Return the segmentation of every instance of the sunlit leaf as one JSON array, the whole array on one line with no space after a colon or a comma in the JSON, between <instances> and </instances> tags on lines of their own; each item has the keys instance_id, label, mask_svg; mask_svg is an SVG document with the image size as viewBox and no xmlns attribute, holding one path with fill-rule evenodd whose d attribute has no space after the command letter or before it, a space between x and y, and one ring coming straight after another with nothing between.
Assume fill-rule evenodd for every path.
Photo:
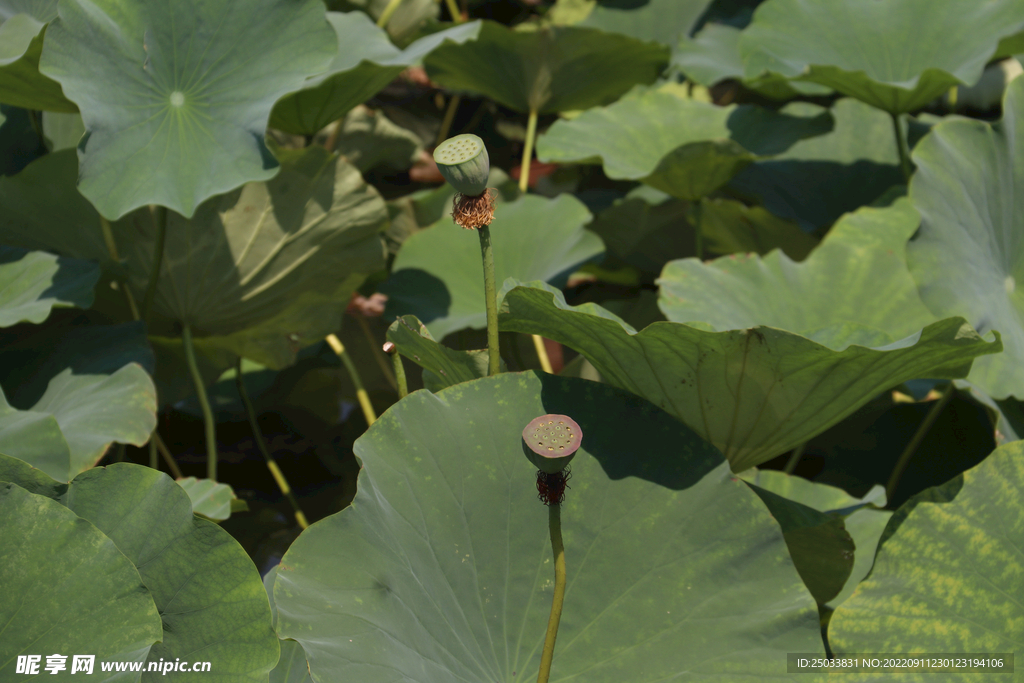
<instances>
[{"instance_id":1,"label":"sunlit leaf","mask_svg":"<svg viewBox=\"0 0 1024 683\"><path fill-rule=\"evenodd\" d=\"M274 102L326 67L337 43L318 0L259 0L243 5L202 0L172 3L127 3L122 0L68 0L59 5L59 17L49 25L39 70L62 85L67 96L79 105L87 132L80 149L80 191L108 218L117 219L141 205L160 204L190 218L203 200L254 180L267 180L276 174L277 163L262 140Z\"/></svg>"}]
</instances>

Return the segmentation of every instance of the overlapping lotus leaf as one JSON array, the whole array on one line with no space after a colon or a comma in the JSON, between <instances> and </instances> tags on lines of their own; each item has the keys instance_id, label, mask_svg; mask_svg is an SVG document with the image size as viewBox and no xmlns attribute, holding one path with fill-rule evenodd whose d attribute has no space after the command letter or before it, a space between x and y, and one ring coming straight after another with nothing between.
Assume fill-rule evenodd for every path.
<instances>
[{"instance_id":1,"label":"overlapping lotus leaf","mask_svg":"<svg viewBox=\"0 0 1024 683\"><path fill-rule=\"evenodd\" d=\"M397 352L413 361L423 369L424 387L434 392L459 383L488 376L488 359L487 350L458 350L449 348L435 342L426 327L415 316L407 315L398 318L388 329L387 339L396 345ZM504 360L500 363L504 372Z\"/></svg>"},{"instance_id":2,"label":"overlapping lotus leaf","mask_svg":"<svg viewBox=\"0 0 1024 683\"><path fill-rule=\"evenodd\" d=\"M964 315L979 331L998 330L1003 336L1006 351L995 358L979 360L968 379L995 399L1024 396L1024 208L1014 198L1024 191L1024 141L1020 140L1024 124L1024 79L1011 82L1005 96L1003 121L993 125L974 120L954 120L940 123L916 146L913 157L918 169L910 185L910 196L921 217L920 234L907 246L907 258L925 304L937 315Z\"/></svg>"},{"instance_id":3,"label":"overlapping lotus leaf","mask_svg":"<svg viewBox=\"0 0 1024 683\"><path fill-rule=\"evenodd\" d=\"M740 51L741 29L726 24L708 23L692 38L683 38L674 46L671 63L693 81L708 87L727 79L743 81L743 86L773 99L786 100L798 95L815 96L827 95L832 91L828 88L815 83L789 80L776 74L767 74L754 79L743 80L744 68Z\"/></svg>"},{"instance_id":4,"label":"overlapping lotus leaf","mask_svg":"<svg viewBox=\"0 0 1024 683\"><path fill-rule=\"evenodd\" d=\"M669 51L662 46L595 29L566 26L544 27L534 31L517 31L490 21L484 21L476 41L462 45L442 45L427 56L424 65L431 79L448 88L483 95L520 112L535 110L542 114L584 109L614 101L635 85L653 83L668 63Z\"/></svg>"},{"instance_id":5,"label":"overlapping lotus leaf","mask_svg":"<svg viewBox=\"0 0 1024 683\"><path fill-rule=\"evenodd\" d=\"M154 300L150 332L167 337L175 333L173 325L189 321L198 336L209 337L211 343L276 369L292 363L298 350L336 330L352 291L371 273L383 266L384 250L380 232L387 223L387 209L378 192L364 181L356 168L316 146L297 151L281 151L281 172L268 183L253 183L204 203L190 220L175 214L169 216L163 263ZM77 257L94 259L129 279L136 293L146 291L156 240L157 228L150 211L140 210L111 225L125 263L112 264L104 242L97 213L74 189L75 157L69 149L40 159L14 178L0 180L0 198L10 201L9 219L0 229L0 240L28 248L46 248Z\"/></svg>"},{"instance_id":6,"label":"overlapping lotus leaf","mask_svg":"<svg viewBox=\"0 0 1024 683\"><path fill-rule=\"evenodd\" d=\"M389 409L354 446L363 465L354 504L306 530L282 558L274 588L279 635L297 640L306 652L314 680L328 682L356 679L368 683L403 680L431 683L456 680L520 683L536 680L551 597L553 573L545 507L537 500L536 470L522 454L522 427L540 414L569 414L583 429L582 446L572 463L572 479L561 514L568 580L552 674L562 681L649 683L693 673L708 681L781 680L787 676L777 663L785 651L822 652L815 604L792 567L781 532L755 494L730 475L722 456L676 420L645 401L605 385L535 373L506 373L453 386L436 394L418 391Z\"/></svg>"},{"instance_id":7,"label":"overlapping lotus leaf","mask_svg":"<svg viewBox=\"0 0 1024 683\"><path fill-rule=\"evenodd\" d=\"M77 106L65 97L59 83L39 73L39 64L46 24L57 17L57 0L1 0L0 5L0 88L0 102L34 110L66 112L77 112Z\"/></svg>"},{"instance_id":8,"label":"overlapping lotus leaf","mask_svg":"<svg viewBox=\"0 0 1024 683\"><path fill-rule=\"evenodd\" d=\"M59 82L68 98L79 105L87 132L79 149L81 163L79 189L106 218L116 219L147 203L165 206L188 218L204 200L250 181L268 180L277 173L278 164L264 143L265 130L275 100L301 87L305 79L324 70L336 48L335 37L324 17L324 6L317 0L257 0L244 6L210 0L135 3L122 0L68 0L59 4L59 17L49 25L40 65L41 73Z\"/></svg>"},{"instance_id":9,"label":"overlapping lotus leaf","mask_svg":"<svg viewBox=\"0 0 1024 683\"><path fill-rule=\"evenodd\" d=\"M92 262L61 257L43 251L30 251L14 247L0 246L0 327L7 327L21 322L42 323L54 307L70 307L89 308L93 301L93 289L100 276L99 266Z\"/></svg>"},{"instance_id":10,"label":"overlapping lotus leaf","mask_svg":"<svg viewBox=\"0 0 1024 683\"><path fill-rule=\"evenodd\" d=\"M465 327L482 328L487 325L479 239L476 233L458 228L447 215L429 229L414 234L406 240L393 264L391 278L378 289L389 296L385 316L416 315L436 340ZM600 238L583 227L591 221L591 214L579 200L563 193L552 200L529 194L509 203L498 203L490 229L497 282L509 276L541 279L561 286L578 266L602 255L603 247Z\"/></svg>"},{"instance_id":11,"label":"overlapping lotus leaf","mask_svg":"<svg viewBox=\"0 0 1024 683\"><path fill-rule=\"evenodd\" d=\"M152 368L152 358L141 323L110 326L47 326L4 346L0 355L0 381L4 384L10 405L0 410L7 413L0 421L10 429L17 425L28 432L0 431L0 452L26 460L59 481L67 481L97 463L112 442L145 445L156 425L156 389L145 367ZM55 434L50 417L59 428Z\"/></svg>"},{"instance_id":12,"label":"overlapping lotus leaf","mask_svg":"<svg viewBox=\"0 0 1024 683\"><path fill-rule=\"evenodd\" d=\"M866 3L859 0L772 0L759 6L750 25L744 30L740 46L747 78L754 78L768 72L815 82L894 114L916 111L959 83L974 84L1002 38L1019 32L1024 26L1024 2L1020 0L992 0L981 6L972 0L876 0ZM951 35L959 36L955 42L948 41Z\"/></svg>"},{"instance_id":13,"label":"overlapping lotus leaf","mask_svg":"<svg viewBox=\"0 0 1024 683\"><path fill-rule=\"evenodd\" d=\"M780 154L801 139L827 133L833 122L826 110L808 105L801 107L795 115L786 110L775 112L751 105L721 107L687 98L675 85L657 88L639 88L612 105L587 111L572 120L557 121L537 142L538 159L550 162L602 163L606 176L614 179L641 180L680 199L694 200L718 189L745 167L760 157Z\"/></svg>"},{"instance_id":14,"label":"overlapping lotus leaf","mask_svg":"<svg viewBox=\"0 0 1024 683\"><path fill-rule=\"evenodd\" d=\"M841 328L829 330L829 337L846 340L838 350L794 333L770 327L717 331L705 323L655 322L639 332L596 304L568 307L561 292L539 282L523 286L509 279L499 315L499 329L534 334L563 343L587 357L606 382L636 393L676 416L724 453L737 473L786 452L845 418L881 391L915 377L958 378L966 376L975 357L1002 350L997 336L994 342L985 341L960 317L935 322L910 336L890 344L885 333L869 334L861 341L882 342L877 348L853 344Z\"/></svg>"},{"instance_id":15,"label":"overlapping lotus leaf","mask_svg":"<svg viewBox=\"0 0 1024 683\"><path fill-rule=\"evenodd\" d=\"M692 258L670 262L661 274L659 304L669 321L706 323L717 330L734 330L764 325L803 335L839 352L853 343L881 346L914 334L936 319L921 301L906 262L905 245L919 225L918 215L908 199L902 198L889 208L865 208L842 218L802 263L796 263L778 249L763 257L752 254L726 256L707 262Z\"/></svg>"},{"instance_id":16,"label":"overlapping lotus leaf","mask_svg":"<svg viewBox=\"0 0 1024 683\"><path fill-rule=\"evenodd\" d=\"M37 677L59 674L46 670L47 655L65 654L63 676L72 681L73 655L94 655L92 675L80 671L75 674L93 681L125 683L138 679L139 673L102 672L101 661L144 662L153 645L162 637L160 613L135 567L102 531L59 503L5 480L0 481L0 532L5 540L0 546L0 623L5 624L0 644L0 662L7 680L31 679L31 674L15 674L17 656L34 655L38 657Z\"/></svg>"},{"instance_id":17,"label":"overlapping lotus leaf","mask_svg":"<svg viewBox=\"0 0 1024 683\"><path fill-rule=\"evenodd\" d=\"M269 125L290 133L312 135L376 94L408 67L417 64L435 48L446 42L458 45L477 37L481 22L465 23L418 39L404 50L400 50L391 43L385 30L379 27L362 11L347 12L327 12L327 18L337 37L337 50L326 71L307 78L302 89L282 98L274 106Z\"/></svg>"},{"instance_id":18,"label":"overlapping lotus leaf","mask_svg":"<svg viewBox=\"0 0 1024 683\"><path fill-rule=\"evenodd\" d=\"M779 495L830 515L842 517L846 530L853 539L855 546L854 562L849 576L838 595L827 601L827 605L833 609L847 599L854 591L859 583L870 571L874 561L876 546L893 512L881 509L886 504L884 488L877 485L860 499L851 496L841 489L828 485L806 480L801 477L773 470L749 470L740 476L753 484Z\"/></svg>"},{"instance_id":19,"label":"overlapping lotus leaf","mask_svg":"<svg viewBox=\"0 0 1024 683\"><path fill-rule=\"evenodd\" d=\"M46 494L101 531L134 566L158 611L164 626L146 661L209 661L214 666L202 676L218 683L265 680L278 659L278 640L273 630L267 596L255 566L240 545L216 524L195 516L187 493L167 475L139 465L120 463L82 473L65 486L42 486L39 474L15 460L0 457L0 479L35 488L41 497ZM160 673L169 680L189 680L191 672Z\"/></svg>"},{"instance_id":20,"label":"overlapping lotus leaf","mask_svg":"<svg viewBox=\"0 0 1024 683\"><path fill-rule=\"evenodd\" d=\"M830 111L835 122L832 132L798 142L776 157L757 161L738 174L730 183L729 188L744 199L760 204L777 216L796 221L808 230L827 227L845 213L874 202L892 187L904 184L905 180L901 173L891 118L884 113L852 98L843 98L834 103ZM790 105L796 110L803 105Z\"/></svg>"},{"instance_id":21,"label":"overlapping lotus leaf","mask_svg":"<svg viewBox=\"0 0 1024 683\"><path fill-rule=\"evenodd\" d=\"M1024 639L1024 610L1018 597L1024 589L1020 557L1024 554L1024 517L1019 499L1024 488L1024 444L1018 441L998 448L980 464L943 485L923 491L904 504L891 519L883 535L871 573L848 600L836 609L829 626L829 641L835 653L868 652L1003 653L1018 651ZM978 679L978 674L965 674L953 669L939 675L946 681L967 681ZM846 675L842 680L881 681L884 675ZM1013 680L1013 674L991 670L985 678Z\"/></svg>"},{"instance_id":22,"label":"overlapping lotus leaf","mask_svg":"<svg viewBox=\"0 0 1024 683\"><path fill-rule=\"evenodd\" d=\"M237 498L231 486L208 479L198 479L194 477L186 477L176 481L189 497L192 506L193 512L213 521L223 521L230 517L232 510L232 504Z\"/></svg>"},{"instance_id":23,"label":"overlapping lotus leaf","mask_svg":"<svg viewBox=\"0 0 1024 683\"><path fill-rule=\"evenodd\" d=\"M576 25L596 28L606 32L623 34L643 41L656 42L671 48L679 41L680 37L689 35L707 8L711 4L711 0L649 0L645 3L627 2L597 4L583 20Z\"/></svg>"}]
</instances>

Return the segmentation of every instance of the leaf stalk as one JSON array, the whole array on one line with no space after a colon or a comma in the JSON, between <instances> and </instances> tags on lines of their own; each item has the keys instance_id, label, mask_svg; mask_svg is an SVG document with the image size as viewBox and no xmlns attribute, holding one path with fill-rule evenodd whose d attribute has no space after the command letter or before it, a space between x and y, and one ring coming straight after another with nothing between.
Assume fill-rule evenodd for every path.
<instances>
[{"instance_id":1,"label":"leaf stalk","mask_svg":"<svg viewBox=\"0 0 1024 683\"><path fill-rule=\"evenodd\" d=\"M495 375L500 372L500 364L498 327L497 300L493 253L489 229L489 225L483 225L478 230L480 241L483 266L487 326L488 351L488 376Z\"/></svg>"},{"instance_id":2,"label":"leaf stalk","mask_svg":"<svg viewBox=\"0 0 1024 683\"><path fill-rule=\"evenodd\" d=\"M182 333L186 362L195 387L203 416L207 457L207 478L217 482L217 459L216 425L205 387L196 359L192 334L189 323L184 323Z\"/></svg>"},{"instance_id":3,"label":"leaf stalk","mask_svg":"<svg viewBox=\"0 0 1024 683\"><path fill-rule=\"evenodd\" d=\"M528 189L531 160L535 141L538 118L538 112L536 108L531 108L528 119L525 143L520 172L519 186L520 192L525 193Z\"/></svg>"},{"instance_id":4,"label":"leaf stalk","mask_svg":"<svg viewBox=\"0 0 1024 683\"><path fill-rule=\"evenodd\" d=\"M555 503L548 506L549 516L549 528L554 559L555 581L551 612L547 628L538 678L538 683L548 683L553 658L555 643L563 605L566 585L566 569L560 521L560 503Z\"/></svg>"}]
</instances>

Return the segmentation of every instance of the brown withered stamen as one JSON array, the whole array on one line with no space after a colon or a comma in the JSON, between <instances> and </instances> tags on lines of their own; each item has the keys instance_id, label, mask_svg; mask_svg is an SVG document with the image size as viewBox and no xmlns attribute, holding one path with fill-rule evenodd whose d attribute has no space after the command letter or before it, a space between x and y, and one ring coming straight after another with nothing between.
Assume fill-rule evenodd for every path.
<instances>
[{"instance_id":1,"label":"brown withered stamen","mask_svg":"<svg viewBox=\"0 0 1024 683\"><path fill-rule=\"evenodd\" d=\"M457 192L453 204L453 211L452 216L455 223L466 229L476 229L488 225L493 221L496 193L493 188L488 188L481 194L477 196L468 196Z\"/></svg>"}]
</instances>

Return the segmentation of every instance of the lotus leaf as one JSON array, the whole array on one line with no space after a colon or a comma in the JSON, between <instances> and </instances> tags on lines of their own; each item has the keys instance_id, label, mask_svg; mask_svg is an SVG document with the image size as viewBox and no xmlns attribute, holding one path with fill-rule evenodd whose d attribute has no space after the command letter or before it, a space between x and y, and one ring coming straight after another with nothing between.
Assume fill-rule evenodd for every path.
<instances>
[{"instance_id":1,"label":"lotus leaf","mask_svg":"<svg viewBox=\"0 0 1024 683\"><path fill-rule=\"evenodd\" d=\"M860 652L1014 652L1023 638L1024 611L1018 598L1024 588L1020 558L1024 550L1024 521L1019 500L1024 481L1024 444L1016 442L1000 447L980 464L939 487L922 491L902 506L892 518L883 535L872 570L853 595L836 609L829 626L829 639L835 653ZM943 674L943 681L969 681L978 675L950 672ZM992 680L1013 680L1013 673L991 673ZM848 676L852 681L882 680L872 675Z\"/></svg>"},{"instance_id":2,"label":"lotus leaf","mask_svg":"<svg viewBox=\"0 0 1024 683\"><path fill-rule=\"evenodd\" d=\"M326 71L307 78L302 89L283 98L274 106L270 122L273 127L292 133L312 135L376 94L408 67L418 63L435 48L446 42L457 44L476 38L480 28L480 22L468 23L420 38L402 51L391 43L385 31L377 26L362 12L327 12L327 19L337 35L338 48Z\"/></svg>"},{"instance_id":3,"label":"lotus leaf","mask_svg":"<svg viewBox=\"0 0 1024 683\"><path fill-rule=\"evenodd\" d=\"M99 268L92 262L60 257L50 253L0 246L0 327L7 327L21 322L42 323L54 307L69 307L90 308L93 300L93 289L99 277Z\"/></svg>"},{"instance_id":4,"label":"lotus leaf","mask_svg":"<svg viewBox=\"0 0 1024 683\"><path fill-rule=\"evenodd\" d=\"M1024 26L1024 2L1020 0L990 0L983 8L971 0L875 0L866 4L860 0L772 0L758 6L751 25L744 30L740 45L747 78L754 78L768 72L819 83L894 115L920 109L958 83L972 85L980 78L983 67L996 51L999 39L1020 32ZM948 41L951 35L959 36L955 42Z\"/></svg>"},{"instance_id":5,"label":"lotus leaf","mask_svg":"<svg viewBox=\"0 0 1024 683\"><path fill-rule=\"evenodd\" d=\"M484 293L478 236L458 228L446 216L432 227L408 237L394 263L391 278L379 289L390 297L384 314L388 316L414 315L425 324L435 340L464 327L483 328L486 324ZM498 282L513 275L541 279L561 286L578 266L599 256L604 251L600 238L582 227L591 220L591 215L580 201L570 195L562 195L550 200L530 194L512 202L498 204L490 230Z\"/></svg>"},{"instance_id":6,"label":"lotus leaf","mask_svg":"<svg viewBox=\"0 0 1024 683\"><path fill-rule=\"evenodd\" d=\"M753 254L727 256L706 263L693 258L668 263L660 280L660 305L668 320L679 322L701 321L718 330L740 329L764 325L800 334L838 351L856 342L878 347L914 334L936 319L921 301L906 262L903 248L918 227L918 215L907 199L900 199L893 207L882 209L866 208L842 218L804 262L797 264L779 250L761 258Z\"/></svg>"},{"instance_id":7,"label":"lotus leaf","mask_svg":"<svg viewBox=\"0 0 1024 683\"><path fill-rule=\"evenodd\" d=\"M562 681L654 682L694 671L707 681L778 678L780 652L823 650L813 601L794 571L778 528L755 494L733 477L718 453L670 416L620 390L591 382L530 373L509 373L456 385L437 394L415 392L383 415L354 446L363 464L354 505L312 526L294 543L282 560L274 586L280 636L296 639L306 651L314 681L508 681L535 681L550 603L552 565L544 506L537 499L535 470L521 453L522 428L535 416L551 412L571 415L584 432L562 514L569 581L552 674Z\"/></svg>"},{"instance_id":8,"label":"lotus leaf","mask_svg":"<svg viewBox=\"0 0 1024 683\"><path fill-rule=\"evenodd\" d=\"M610 34L596 29L572 27L547 27L534 31L514 31L494 22L484 21L477 40L461 46L443 44L426 57L424 65L431 79L448 88L481 94L519 112L536 111L541 114L583 109L612 102L636 84L653 82L668 63L669 53L666 48L617 34Z\"/></svg>"},{"instance_id":9,"label":"lotus leaf","mask_svg":"<svg viewBox=\"0 0 1024 683\"><path fill-rule=\"evenodd\" d=\"M892 121L883 113L851 98L837 100L830 110L835 122L832 132L798 142L777 157L758 161L745 169L730 182L730 189L742 197L760 204L777 216L798 222L805 230L827 227L845 213L876 201L889 189L905 182L898 165L899 160L893 137Z\"/></svg>"},{"instance_id":10,"label":"lotus leaf","mask_svg":"<svg viewBox=\"0 0 1024 683\"><path fill-rule=\"evenodd\" d=\"M80 147L80 190L106 218L116 219L146 204L160 204L190 219L202 201L251 181L268 180L277 173L277 163L264 144L264 133L275 100L301 87L305 79L325 69L337 45L319 0L257 0L244 6L207 0L169 3L127 3L122 0L68 0L59 5L59 17L49 25L39 69L61 84L68 97L79 105L87 132Z\"/></svg>"},{"instance_id":11,"label":"lotus leaf","mask_svg":"<svg viewBox=\"0 0 1024 683\"><path fill-rule=\"evenodd\" d=\"M19 655L40 655L38 675L57 674L46 670L46 654L66 653L64 676L72 672L72 654L93 654L96 660L89 680L124 683L138 679L138 674L101 672L100 661L144 662L154 643L162 638L160 614L138 571L107 535L59 503L5 481L0 483L0 531L5 541L0 547L0 623L4 623L4 636L0 641L0 664L7 680L14 680L15 661Z\"/></svg>"},{"instance_id":12,"label":"lotus leaf","mask_svg":"<svg viewBox=\"0 0 1024 683\"><path fill-rule=\"evenodd\" d=\"M1024 178L1019 171L1024 163L1024 143L1018 133L1024 125L1024 79L1011 82L1006 94L1003 120L993 125L978 121L954 120L936 125L915 149L913 158L919 168L911 182L910 196L921 216L920 232L907 248L907 258L925 304L937 315L963 315L981 331L996 329L1004 336L1005 352L996 358L979 360L968 379L993 398L1001 399L1011 395L1024 399L1024 289L1017 283L1024 283L1024 208L1013 200L1016 193L1024 192Z\"/></svg>"},{"instance_id":13,"label":"lotus leaf","mask_svg":"<svg viewBox=\"0 0 1024 683\"><path fill-rule=\"evenodd\" d=\"M623 34L640 40L659 43L671 48L677 43L680 37L689 35L706 9L711 4L711 0L649 0L643 4L628 0L624 2L620 0L616 5L613 1L595 5L586 18L576 25L596 28L607 32Z\"/></svg>"},{"instance_id":14,"label":"lotus leaf","mask_svg":"<svg viewBox=\"0 0 1024 683\"><path fill-rule=\"evenodd\" d=\"M837 350L793 333L769 327L719 331L704 323L657 322L639 332L597 304L568 307L561 292L543 283L520 284L509 279L499 317L500 329L540 335L564 344L586 356L609 384L632 391L677 416L724 453L737 473L786 452L844 418L881 391L914 377L961 378L969 372L972 359L1001 350L1000 341L985 342L961 317L939 321L906 338L877 348L853 345Z\"/></svg>"},{"instance_id":15,"label":"lotus leaf","mask_svg":"<svg viewBox=\"0 0 1024 683\"><path fill-rule=\"evenodd\" d=\"M255 567L239 544L215 524L194 516L188 494L166 475L139 465L120 463L84 472L63 488L49 487L58 502L87 522L95 525L137 569L163 620L163 634L149 652L148 661L184 659L216 662L216 667L203 676L218 683L266 680L278 657L277 638L272 629L267 596ZM38 486L39 475L16 462L5 461L0 455L0 476ZM185 681L190 679L190 672L174 672L160 675L161 679Z\"/></svg>"},{"instance_id":16,"label":"lotus leaf","mask_svg":"<svg viewBox=\"0 0 1024 683\"><path fill-rule=\"evenodd\" d=\"M614 104L585 112L577 118L557 122L537 140L538 159L551 162L602 163L607 177L615 179L641 180L680 199L695 200L719 188L758 157L780 154L800 139L825 133L831 128L832 121L825 109L801 107L798 116L784 110L778 113L750 105L721 107L683 97L675 88L663 86L659 88L638 88Z\"/></svg>"},{"instance_id":17,"label":"lotus leaf","mask_svg":"<svg viewBox=\"0 0 1024 683\"><path fill-rule=\"evenodd\" d=\"M0 102L36 110L67 112L77 112L77 106L65 97L59 83L39 73L39 63L46 24L57 17L57 0L3 0L0 4L0 95Z\"/></svg>"},{"instance_id":18,"label":"lotus leaf","mask_svg":"<svg viewBox=\"0 0 1024 683\"><path fill-rule=\"evenodd\" d=\"M152 367L152 359L141 323L113 326L47 326L5 345L0 354L0 382L6 387L7 399L22 415L8 414L8 420L28 421L46 428L37 434L59 449L51 454L28 451L35 456L30 462L60 481L66 481L96 464L112 442L145 445L156 424L156 393L153 383L144 367ZM63 449L52 432L52 424L40 416L53 416L70 450L70 467L62 471L56 467L64 462ZM23 458L25 445L15 440L9 448L0 437L0 452ZM44 454L45 460L35 459Z\"/></svg>"}]
</instances>

